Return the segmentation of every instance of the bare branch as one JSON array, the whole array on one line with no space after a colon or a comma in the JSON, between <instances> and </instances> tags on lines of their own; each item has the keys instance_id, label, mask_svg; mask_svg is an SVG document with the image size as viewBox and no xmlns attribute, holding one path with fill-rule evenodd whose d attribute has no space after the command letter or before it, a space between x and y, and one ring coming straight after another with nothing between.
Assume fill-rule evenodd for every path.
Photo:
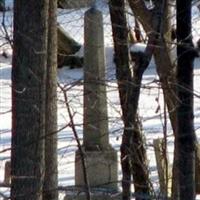
<instances>
[{"instance_id":1,"label":"bare branch","mask_svg":"<svg viewBox=\"0 0 200 200\"><path fill-rule=\"evenodd\" d=\"M78 147L80 154L82 164L83 168L83 173L84 179L86 190L86 192L87 200L91 200L91 194L89 184L87 173L86 166L85 157L85 153L80 142L80 140L77 132L75 126L72 112L71 111L69 103L67 94L65 89L58 83L59 88L60 88L63 93L65 101L65 103L68 113L70 120L70 126L74 134Z\"/></svg>"},{"instance_id":2,"label":"bare branch","mask_svg":"<svg viewBox=\"0 0 200 200\"><path fill-rule=\"evenodd\" d=\"M147 9L147 8L143 0L128 0L130 8L131 8L135 16L137 16L137 18L143 26L143 27L147 33L154 31L153 29L152 22L153 16L151 10Z\"/></svg>"}]
</instances>

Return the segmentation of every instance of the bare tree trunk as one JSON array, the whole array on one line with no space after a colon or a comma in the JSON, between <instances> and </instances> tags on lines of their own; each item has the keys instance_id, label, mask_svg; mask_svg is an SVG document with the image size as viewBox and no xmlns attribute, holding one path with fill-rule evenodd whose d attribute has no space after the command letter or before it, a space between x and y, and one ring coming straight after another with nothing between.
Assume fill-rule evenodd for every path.
<instances>
[{"instance_id":1,"label":"bare tree trunk","mask_svg":"<svg viewBox=\"0 0 200 200\"><path fill-rule=\"evenodd\" d=\"M0 0L0 12L6 11L5 10L5 0Z\"/></svg>"},{"instance_id":2,"label":"bare tree trunk","mask_svg":"<svg viewBox=\"0 0 200 200\"><path fill-rule=\"evenodd\" d=\"M109 7L110 7L110 11L112 26L114 45L115 54L116 72L118 83L119 92L120 98L120 102L122 109L124 125L126 127L127 116L129 112L128 113L127 106L127 95L129 92L129 84L131 81L131 72L129 68L128 46L127 45L128 32L127 28L126 19L124 11L124 0L110 0ZM122 189L123 200L129 200L131 196L131 188L130 190L131 182L131 177L130 158L129 153L130 155L130 136L127 135L129 134L124 127L123 140L121 146L121 154L122 176L123 174L122 181Z\"/></svg>"},{"instance_id":3,"label":"bare tree trunk","mask_svg":"<svg viewBox=\"0 0 200 200\"><path fill-rule=\"evenodd\" d=\"M48 0L42 0L38 1L32 0L14 0L14 47L13 51L12 86L12 141L11 164L11 200L42 200L42 191L44 172L44 140L40 139L45 135L45 102L46 80L47 33Z\"/></svg>"},{"instance_id":4,"label":"bare tree trunk","mask_svg":"<svg viewBox=\"0 0 200 200\"><path fill-rule=\"evenodd\" d=\"M196 140L194 132L194 124L193 101L193 72L194 50L192 40L191 31L192 27L191 20L191 1L185 1L177 0L176 10L177 22L177 55L178 59L177 70L177 99L178 97L177 106L177 134L175 138L175 141L177 145L175 151L178 151L177 156L179 169L178 174L179 183L178 188L178 199L182 200L195 199L195 142Z\"/></svg>"},{"instance_id":5,"label":"bare tree trunk","mask_svg":"<svg viewBox=\"0 0 200 200\"><path fill-rule=\"evenodd\" d=\"M58 183L57 158L57 21L56 17L57 5L57 1L55 0L54 1L50 0L49 3L49 8L48 31L48 46L47 65L46 96L46 124L45 147L45 174L44 181L43 196L43 200L58 200L58 189L57 191Z\"/></svg>"},{"instance_id":6,"label":"bare tree trunk","mask_svg":"<svg viewBox=\"0 0 200 200\"><path fill-rule=\"evenodd\" d=\"M133 180L135 191L135 199L138 200L142 200L150 197L152 190L150 182L149 175L147 159L144 137L142 134L141 126L137 113L139 100L142 77L144 72L148 66L150 62L151 54L148 54L149 49L149 45L146 49L145 53L140 52L136 53L131 53L132 59L135 63L134 67L133 65L133 69L134 75L132 80L131 91L133 93L129 93L130 97L128 104L129 103L133 107L129 107L130 111L128 111L132 113L132 121L130 117L129 120L129 129L126 131L129 131L131 135L130 156L132 176L133 176Z\"/></svg>"},{"instance_id":7,"label":"bare tree trunk","mask_svg":"<svg viewBox=\"0 0 200 200\"><path fill-rule=\"evenodd\" d=\"M121 147L121 161L123 178L122 179L123 196L123 200L127 200L130 199L131 191L130 192L131 178L131 171L133 171L133 175L135 190L136 200L143 199L145 195L150 195L149 178L147 169L146 156L146 152L144 148L143 139L140 130L136 127L137 112L140 90L142 75L148 64L144 62L143 58L138 55L133 55L137 60L138 66L135 66L134 71L134 78L132 77L131 72L129 66L129 54L127 46L127 41L128 33L125 14L124 11L124 0L111 0L109 6L110 6L110 10L112 25L115 53L116 71L118 83L120 99L122 109L124 126L124 130ZM140 66L142 62L145 66ZM130 162L132 162L132 167L130 166Z\"/></svg>"},{"instance_id":8,"label":"bare tree trunk","mask_svg":"<svg viewBox=\"0 0 200 200\"><path fill-rule=\"evenodd\" d=\"M137 16L141 23L145 31L148 35L148 37L152 37L152 43L153 53L155 57L155 60L158 74L161 82L161 86L162 86L165 99L168 109L170 115L170 119L172 124L173 131L175 131L175 114L176 96L175 92L174 87L175 66L172 64L167 42L166 41L166 37L169 33L168 10L167 6L168 6L170 0L164 1L155 1L156 6L154 8L151 12L147 9L143 1L142 0L136 1L138 0L128 0L130 6L135 16Z\"/></svg>"},{"instance_id":9,"label":"bare tree trunk","mask_svg":"<svg viewBox=\"0 0 200 200\"><path fill-rule=\"evenodd\" d=\"M141 42L142 40L142 36L140 27L139 22L135 16L135 25L134 29L136 40L137 42Z\"/></svg>"}]
</instances>

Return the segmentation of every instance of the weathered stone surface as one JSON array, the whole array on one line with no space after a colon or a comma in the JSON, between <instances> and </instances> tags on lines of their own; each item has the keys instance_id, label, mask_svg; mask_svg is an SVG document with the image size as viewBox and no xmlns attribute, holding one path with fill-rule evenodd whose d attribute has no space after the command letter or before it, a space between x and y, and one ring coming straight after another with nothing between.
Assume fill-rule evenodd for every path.
<instances>
[{"instance_id":1,"label":"weathered stone surface","mask_svg":"<svg viewBox=\"0 0 200 200\"><path fill-rule=\"evenodd\" d=\"M103 21L101 12L93 8L88 10L85 14L85 32L84 39L85 43L84 54L84 147L88 150L95 150L106 149L109 145L108 127L107 104L107 100L105 78L105 67L104 44Z\"/></svg>"},{"instance_id":2,"label":"weathered stone surface","mask_svg":"<svg viewBox=\"0 0 200 200\"><path fill-rule=\"evenodd\" d=\"M117 180L118 168L117 152L114 149L110 148L110 150L102 151L86 151L85 154L85 158L86 168L89 185L92 187L101 187L109 189L107 190L111 189L114 191L118 191L118 184ZM76 153L75 164L76 162L75 169L75 182L77 186L84 186L83 170L80 155L78 150Z\"/></svg>"},{"instance_id":3,"label":"weathered stone surface","mask_svg":"<svg viewBox=\"0 0 200 200\"><path fill-rule=\"evenodd\" d=\"M101 188L101 190L98 189L100 188L96 188L91 191L91 200L122 200L122 197L120 192L110 192L106 191ZM67 192L66 196L65 196L64 200L87 200L84 190L82 188L83 192L82 193L80 188L77 190L72 191L74 192Z\"/></svg>"},{"instance_id":4,"label":"weathered stone surface","mask_svg":"<svg viewBox=\"0 0 200 200\"><path fill-rule=\"evenodd\" d=\"M85 18L84 57L84 124L83 143L83 147L85 152L85 156L86 168L89 184L92 187L105 187L109 189L117 190L117 178L118 174L117 165L117 153L109 144L108 118L107 109L107 100L105 78L105 66L104 43L103 22L102 13L94 8L90 8L85 14ZM76 154L75 177L75 183L82 186L85 185L83 175L82 165L79 152L77 150Z\"/></svg>"}]
</instances>

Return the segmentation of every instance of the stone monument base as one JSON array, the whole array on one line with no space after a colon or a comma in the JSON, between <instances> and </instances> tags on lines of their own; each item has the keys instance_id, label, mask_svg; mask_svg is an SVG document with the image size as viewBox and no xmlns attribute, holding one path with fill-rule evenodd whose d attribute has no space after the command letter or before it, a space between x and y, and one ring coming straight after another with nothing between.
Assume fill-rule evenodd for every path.
<instances>
[{"instance_id":1,"label":"stone monument base","mask_svg":"<svg viewBox=\"0 0 200 200\"><path fill-rule=\"evenodd\" d=\"M117 191L118 189L118 165L117 152L111 147L110 146L107 150L91 151L85 151L85 161L86 169L88 180L90 187L101 187L106 188L109 190L113 190ZM85 185L83 172L82 162L79 151L76 152L75 161L75 182L76 186L83 186Z\"/></svg>"},{"instance_id":2,"label":"stone monument base","mask_svg":"<svg viewBox=\"0 0 200 200\"><path fill-rule=\"evenodd\" d=\"M91 200L122 200L121 193L118 189L118 165L117 152L110 145L107 150L101 151L94 150L92 151L84 151L85 160L88 182L89 182L90 190ZM83 175L83 171L81 159L79 150L78 152L77 150L75 158L75 182L76 186L70 188L66 193L64 200L87 200L87 197L84 185L85 185Z\"/></svg>"},{"instance_id":3,"label":"stone monument base","mask_svg":"<svg viewBox=\"0 0 200 200\"><path fill-rule=\"evenodd\" d=\"M112 192L114 191L110 192L106 190L108 189L102 188L92 188L91 191L90 196L91 194L91 200L122 200L122 197L121 192L116 192L118 191ZM74 187L74 189L70 191L66 192L66 197L65 195L64 200L87 200L86 193L85 193L83 188L79 187Z\"/></svg>"}]
</instances>

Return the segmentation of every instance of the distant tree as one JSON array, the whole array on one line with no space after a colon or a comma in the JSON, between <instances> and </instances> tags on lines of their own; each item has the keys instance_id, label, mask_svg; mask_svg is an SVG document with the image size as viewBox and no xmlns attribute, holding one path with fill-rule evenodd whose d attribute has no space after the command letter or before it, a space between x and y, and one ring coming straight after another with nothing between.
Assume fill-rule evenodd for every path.
<instances>
[{"instance_id":1,"label":"distant tree","mask_svg":"<svg viewBox=\"0 0 200 200\"><path fill-rule=\"evenodd\" d=\"M47 30L48 8L48 0L42 0L38 1L32 0L14 0L14 37L13 56L12 79L12 141L11 164L11 172L12 176L11 181L11 200L41 200L44 175L44 145L45 123L46 70L47 46Z\"/></svg>"},{"instance_id":2,"label":"distant tree","mask_svg":"<svg viewBox=\"0 0 200 200\"><path fill-rule=\"evenodd\" d=\"M44 183L43 196L43 200L58 200L58 189L57 191L58 183L57 158L57 21L56 17L57 5L57 1L55 0L54 1L50 0L49 3L49 9L48 30L48 34L47 67L46 91L46 121L45 126L46 124L45 143L45 170Z\"/></svg>"}]
</instances>

